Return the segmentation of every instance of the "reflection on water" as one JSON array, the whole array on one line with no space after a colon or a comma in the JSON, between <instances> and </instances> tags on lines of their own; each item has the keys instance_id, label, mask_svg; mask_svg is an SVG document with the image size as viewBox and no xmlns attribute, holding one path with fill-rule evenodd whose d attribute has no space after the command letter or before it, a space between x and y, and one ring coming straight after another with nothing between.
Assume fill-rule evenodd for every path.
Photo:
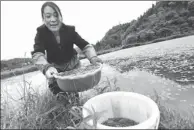
<instances>
[{"instance_id":1,"label":"reflection on water","mask_svg":"<svg viewBox=\"0 0 194 130\"><path fill-rule=\"evenodd\" d=\"M157 92L163 100L167 103L177 107L180 109L186 110L187 109L194 106L194 97L193 92L194 94L194 89L193 85L181 85L168 79L162 78L148 72L137 70L131 70L133 71L126 72L121 75L123 76L118 76L117 79L117 84L120 88L121 86L121 90L128 91L132 91L140 93L147 95L153 95L155 89Z\"/></svg>"}]
</instances>

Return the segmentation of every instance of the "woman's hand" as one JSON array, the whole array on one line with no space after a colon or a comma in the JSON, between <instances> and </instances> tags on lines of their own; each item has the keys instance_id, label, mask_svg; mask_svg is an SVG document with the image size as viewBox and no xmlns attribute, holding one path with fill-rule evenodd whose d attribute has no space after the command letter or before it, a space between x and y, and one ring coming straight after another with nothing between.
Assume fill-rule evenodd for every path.
<instances>
[{"instance_id":1,"label":"woman's hand","mask_svg":"<svg viewBox=\"0 0 194 130\"><path fill-rule=\"evenodd\" d=\"M57 69L53 67L49 67L46 72L45 74L47 78L53 78L54 77L53 74L57 74L58 73Z\"/></svg>"},{"instance_id":2,"label":"woman's hand","mask_svg":"<svg viewBox=\"0 0 194 130\"><path fill-rule=\"evenodd\" d=\"M95 56L96 57L92 57L90 60L91 64L95 64L94 65L98 63L102 63L103 65L103 62L99 57Z\"/></svg>"}]
</instances>

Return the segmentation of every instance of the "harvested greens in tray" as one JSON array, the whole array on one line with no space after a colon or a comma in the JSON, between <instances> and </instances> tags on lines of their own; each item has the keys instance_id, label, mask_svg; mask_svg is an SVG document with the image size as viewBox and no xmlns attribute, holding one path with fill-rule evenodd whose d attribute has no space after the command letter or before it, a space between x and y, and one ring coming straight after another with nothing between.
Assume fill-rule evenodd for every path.
<instances>
[{"instance_id":1,"label":"harvested greens in tray","mask_svg":"<svg viewBox=\"0 0 194 130\"><path fill-rule=\"evenodd\" d=\"M78 68L68 71L63 72L56 74L59 76L74 76L81 75L93 72L101 66L99 65L95 65L89 64L91 65L83 66L82 66Z\"/></svg>"},{"instance_id":2,"label":"harvested greens in tray","mask_svg":"<svg viewBox=\"0 0 194 130\"><path fill-rule=\"evenodd\" d=\"M132 120L125 118L109 118L109 119L103 122L102 124L107 126L118 127L127 127L135 125L139 124L138 123Z\"/></svg>"}]
</instances>

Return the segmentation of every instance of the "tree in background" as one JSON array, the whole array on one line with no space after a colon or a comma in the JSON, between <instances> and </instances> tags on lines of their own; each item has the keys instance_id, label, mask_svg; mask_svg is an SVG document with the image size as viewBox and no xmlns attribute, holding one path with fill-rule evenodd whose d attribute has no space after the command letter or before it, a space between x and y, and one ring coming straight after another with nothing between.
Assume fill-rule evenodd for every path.
<instances>
[{"instance_id":1,"label":"tree in background","mask_svg":"<svg viewBox=\"0 0 194 130\"><path fill-rule=\"evenodd\" d=\"M188 4L188 11L190 12L190 16L194 16L194 1L190 1Z\"/></svg>"}]
</instances>

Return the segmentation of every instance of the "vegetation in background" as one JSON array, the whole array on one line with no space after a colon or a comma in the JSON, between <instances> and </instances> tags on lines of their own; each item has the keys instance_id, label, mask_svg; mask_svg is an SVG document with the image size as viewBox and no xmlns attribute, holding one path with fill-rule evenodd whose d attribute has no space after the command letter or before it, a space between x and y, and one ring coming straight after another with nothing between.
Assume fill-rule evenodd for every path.
<instances>
[{"instance_id":1,"label":"vegetation in background","mask_svg":"<svg viewBox=\"0 0 194 130\"><path fill-rule=\"evenodd\" d=\"M103 50L107 50L111 48L116 47L123 46L121 47L125 48L142 45L151 43L153 43L149 41L158 42L157 39L162 39L158 41L162 41L168 39L168 37L174 38L186 36L194 34L194 1L158 1L154 6L154 3L150 9L149 9L142 15L136 20L132 20L131 22L115 26L107 32L103 39L100 41L95 45L95 49L98 51Z\"/></svg>"},{"instance_id":2,"label":"vegetation in background","mask_svg":"<svg viewBox=\"0 0 194 130\"><path fill-rule=\"evenodd\" d=\"M10 70L23 67L24 66L26 66L32 64L32 62L31 58L13 58L15 59L5 60L1 60L1 71Z\"/></svg>"}]
</instances>

